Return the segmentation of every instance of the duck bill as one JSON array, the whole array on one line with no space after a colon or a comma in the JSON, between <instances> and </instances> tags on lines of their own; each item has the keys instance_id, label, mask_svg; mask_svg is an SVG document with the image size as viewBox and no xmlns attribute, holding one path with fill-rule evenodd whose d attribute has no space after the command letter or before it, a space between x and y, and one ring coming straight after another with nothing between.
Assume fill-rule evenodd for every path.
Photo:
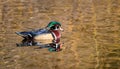
<instances>
[{"instance_id":1,"label":"duck bill","mask_svg":"<svg viewBox=\"0 0 120 69\"><path fill-rule=\"evenodd\" d=\"M59 27L60 31L64 31L65 30L60 27L60 29Z\"/></svg>"}]
</instances>

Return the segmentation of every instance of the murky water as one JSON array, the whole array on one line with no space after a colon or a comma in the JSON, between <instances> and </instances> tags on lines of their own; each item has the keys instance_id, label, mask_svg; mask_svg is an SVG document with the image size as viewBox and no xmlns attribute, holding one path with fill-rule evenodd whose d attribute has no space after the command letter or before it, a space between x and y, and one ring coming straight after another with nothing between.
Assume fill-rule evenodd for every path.
<instances>
[{"instance_id":1,"label":"murky water","mask_svg":"<svg viewBox=\"0 0 120 69\"><path fill-rule=\"evenodd\" d=\"M118 0L58 0L44 0L46 1L40 0L31 0L27 1L21 0L1 0L0 11L0 28L1 26L0 33L0 69L120 69L120 16L120 1ZM51 20L55 20L61 22L63 27L65 31L63 32L62 33L62 37L61 42L65 44L64 45L63 50L60 52L49 52L48 49L40 49L39 50L37 46L29 47L16 47L16 43L20 42L22 39L21 37L17 36L14 32L18 31L29 30L32 28L34 29L41 28L45 27Z\"/></svg>"}]
</instances>

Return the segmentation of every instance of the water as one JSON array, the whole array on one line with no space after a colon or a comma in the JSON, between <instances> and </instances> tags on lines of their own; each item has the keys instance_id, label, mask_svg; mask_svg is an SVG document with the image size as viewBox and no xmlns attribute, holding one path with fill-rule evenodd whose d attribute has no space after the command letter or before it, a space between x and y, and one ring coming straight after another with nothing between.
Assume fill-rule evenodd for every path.
<instances>
[{"instance_id":1,"label":"water","mask_svg":"<svg viewBox=\"0 0 120 69\"><path fill-rule=\"evenodd\" d=\"M2 15L0 22L0 28L1 26L0 35L0 65L0 69L40 69L92 69L120 69L120 22L120 11L119 7L120 5L120 1L116 0L66 0L62 0L58 1L54 0L50 1L51 0L40 1L36 0L24 1L16 0L18 1L12 0L9 0L5 1L1 1L0 9L0 15ZM64 43L63 48L64 49L60 52L49 52L48 49L40 49L39 50L37 46L29 47L16 47L16 43L20 42L23 39L15 34L16 31L21 31L30 30L30 28L36 29L45 27L51 20L55 20L61 22L64 29L64 32L62 32L62 37L60 41Z\"/></svg>"}]
</instances>

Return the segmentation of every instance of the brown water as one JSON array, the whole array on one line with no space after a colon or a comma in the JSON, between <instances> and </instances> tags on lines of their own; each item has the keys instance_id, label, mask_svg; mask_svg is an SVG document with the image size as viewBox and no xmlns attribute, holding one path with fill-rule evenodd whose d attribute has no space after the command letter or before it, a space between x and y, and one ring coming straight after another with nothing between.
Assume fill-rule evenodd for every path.
<instances>
[{"instance_id":1,"label":"brown water","mask_svg":"<svg viewBox=\"0 0 120 69\"><path fill-rule=\"evenodd\" d=\"M1 27L0 34L0 69L120 69L120 1L118 0L0 0L0 29ZM36 29L45 27L51 20L55 20L61 22L64 29L64 32L62 32L62 37L61 42L65 44L64 45L63 50L60 52L49 52L48 49L37 49L38 47L37 46L25 47L16 47L16 43L21 42L22 38L18 36L13 32L19 31L30 30L31 28Z\"/></svg>"}]
</instances>

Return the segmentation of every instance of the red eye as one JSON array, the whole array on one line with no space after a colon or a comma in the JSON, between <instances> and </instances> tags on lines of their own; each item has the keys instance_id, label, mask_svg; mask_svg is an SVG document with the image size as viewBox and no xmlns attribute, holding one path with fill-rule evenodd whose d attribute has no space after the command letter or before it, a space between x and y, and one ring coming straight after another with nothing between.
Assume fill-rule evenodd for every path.
<instances>
[{"instance_id":1,"label":"red eye","mask_svg":"<svg viewBox=\"0 0 120 69\"><path fill-rule=\"evenodd\" d=\"M59 28L59 26L56 27Z\"/></svg>"}]
</instances>

